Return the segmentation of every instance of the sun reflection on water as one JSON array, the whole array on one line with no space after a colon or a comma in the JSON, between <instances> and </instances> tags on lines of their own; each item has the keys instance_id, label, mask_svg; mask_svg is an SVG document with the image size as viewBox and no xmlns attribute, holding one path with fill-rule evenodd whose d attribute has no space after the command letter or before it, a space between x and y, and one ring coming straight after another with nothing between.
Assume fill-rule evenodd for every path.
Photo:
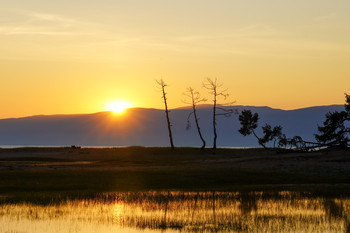
<instances>
[{"instance_id":1,"label":"sun reflection on water","mask_svg":"<svg viewBox=\"0 0 350 233\"><path fill-rule=\"evenodd\" d=\"M214 192L146 192L142 193L124 193L104 194L95 199L67 201L52 205L16 204L0 204L0 232L25 232L29 233L54 232L138 232L249 232L350 232L350 199L344 198L336 198L336 199L305 196L292 192L284 192L269 194L260 192L250 193Z\"/></svg>"},{"instance_id":2,"label":"sun reflection on water","mask_svg":"<svg viewBox=\"0 0 350 233\"><path fill-rule=\"evenodd\" d=\"M121 203L116 203L114 206L114 222L118 225L123 225L123 221L124 205Z\"/></svg>"}]
</instances>

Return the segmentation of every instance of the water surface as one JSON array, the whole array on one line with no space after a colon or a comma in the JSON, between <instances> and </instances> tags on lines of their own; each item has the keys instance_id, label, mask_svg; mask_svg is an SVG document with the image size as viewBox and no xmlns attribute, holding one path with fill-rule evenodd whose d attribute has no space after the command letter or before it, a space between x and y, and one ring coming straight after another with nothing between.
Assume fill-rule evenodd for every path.
<instances>
[{"instance_id":1,"label":"water surface","mask_svg":"<svg viewBox=\"0 0 350 233\"><path fill-rule=\"evenodd\" d=\"M14 203L16 204L6 203L0 205L0 232L17 233L77 232L82 233L102 232L106 233L113 232L207 232L350 232L350 198L332 198L312 197L306 193L288 192L284 191L271 193L257 192L244 193L232 192L149 192L127 193L105 193L89 199L67 200L50 204Z\"/></svg>"}]
</instances>

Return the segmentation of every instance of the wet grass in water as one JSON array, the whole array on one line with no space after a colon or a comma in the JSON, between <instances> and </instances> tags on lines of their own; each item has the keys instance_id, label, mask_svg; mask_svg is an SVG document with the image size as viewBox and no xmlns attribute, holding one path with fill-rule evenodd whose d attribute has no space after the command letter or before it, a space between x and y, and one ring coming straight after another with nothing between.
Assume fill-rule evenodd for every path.
<instances>
[{"instance_id":1,"label":"wet grass in water","mask_svg":"<svg viewBox=\"0 0 350 233\"><path fill-rule=\"evenodd\" d=\"M54 232L138 232L142 231L191 232L350 232L350 198L332 198L312 197L304 193L286 192L258 192L243 193L235 192L158 192L112 193L99 194L95 198L78 200L66 200L56 204L40 205L26 203L16 204L5 203L0 206L0 232L25 232L29 233Z\"/></svg>"}]
</instances>

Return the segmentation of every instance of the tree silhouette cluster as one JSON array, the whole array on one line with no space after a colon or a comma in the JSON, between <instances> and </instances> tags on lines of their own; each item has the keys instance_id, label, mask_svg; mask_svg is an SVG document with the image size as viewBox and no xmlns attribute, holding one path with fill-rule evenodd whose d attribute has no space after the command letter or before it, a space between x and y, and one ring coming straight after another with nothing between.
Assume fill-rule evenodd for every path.
<instances>
[{"instance_id":1,"label":"tree silhouette cluster","mask_svg":"<svg viewBox=\"0 0 350 233\"><path fill-rule=\"evenodd\" d=\"M301 136L296 136L289 138L282 132L283 128L281 125L273 126L266 124L261 127L263 135L259 136L255 131L258 127L259 116L258 113L253 113L249 110L243 110L238 117L241 127L238 131L244 136L253 134L256 138L261 146L266 149L304 151L310 151L319 148L349 148L350 144L349 133L350 135L350 95L345 94L345 110L340 112L336 111L327 113L326 118L322 126L318 126L319 134L314 135L317 142L311 142L303 140ZM216 78L215 79L207 78L202 87L205 88L212 97L212 113L213 139L213 149L217 149L217 118L220 116L231 117L236 111L232 109L228 109L221 106L231 105L235 102L218 103L219 99L226 100L229 96L227 89L223 89L223 84L218 82ZM189 86L184 94L187 100L183 102L191 105L192 109L187 118L187 129L191 128L191 119L193 115L197 131L202 143L202 151L206 146L206 142L201 131L197 109L198 104L208 100L201 97L200 93ZM157 81L164 103L170 143L172 149L175 149L171 128L172 127L170 119L166 93L165 89L168 85L162 79Z\"/></svg>"},{"instance_id":2,"label":"tree silhouette cluster","mask_svg":"<svg viewBox=\"0 0 350 233\"><path fill-rule=\"evenodd\" d=\"M256 134L255 130L258 126L259 115L256 113L253 114L250 110L243 110L239 116L239 121L241 125L241 127L238 131L244 136L246 136L252 134L257 138L259 144L265 148L266 149L268 148L267 144L270 142L274 143L273 144L273 148L276 148L276 144L279 147L286 144L286 138L285 134L282 133L282 127L278 125L273 127L268 124L264 124L266 125L262 127L263 132L263 136L261 137L260 137Z\"/></svg>"},{"instance_id":3,"label":"tree silhouette cluster","mask_svg":"<svg viewBox=\"0 0 350 233\"><path fill-rule=\"evenodd\" d=\"M227 89L222 89L223 84L218 82L216 77L215 79L207 78L205 82L203 82L203 88L207 89L209 93L212 97L213 107L213 116L212 120L214 137L213 140L213 149L215 150L217 147L217 131L216 127L217 123L217 117L222 116L229 117L236 112L232 109L229 109L221 107L233 104L233 102L219 103L219 98L226 100L229 96ZM187 128L188 130L191 126L190 120L193 115L196 126L198 134L202 142L202 150L206 147L206 142L201 132L197 110L197 105L200 103L205 102L208 100L201 97L200 93L191 87L188 87L184 94L189 100L183 101L186 103L191 104L192 110L189 114L187 120ZM162 97L165 105L165 110L168 128L171 147L173 149L175 149L173 142L172 135L171 126L169 115L169 111L168 109L165 88L167 85L162 79L156 81L162 93Z\"/></svg>"},{"instance_id":4,"label":"tree silhouette cluster","mask_svg":"<svg viewBox=\"0 0 350 233\"><path fill-rule=\"evenodd\" d=\"M338 112L338 111L326 113L326 119L323 123L323 126L318 126L318 130L320 133L315 135L316 140L320 143L329 147L349 148L349 141L350 143L348 136L350 133L349 120L350 122L350 96L347 94L345 94L345 111Z\"/></svg>"},{"instance_id":5,"label":"tree silhouette cluster","mask_svg":"<svg viewBox=\"0 0 350 233\"><path fill-rule=\"evenodd\" d=\"M303 140L301 136L295 136L292 138L287 138L285 134L282 131L282 126L272 126L268 124L262 127L263 136L259 137L254 130L258 127L259 116L257 113L253 113L249 110L243 110L239 116L239 121L241 125L239 132L244 136L252 134L257 138L259 144L266 149L286 149L300 151L310 151L319 148L327 147L330 148L349 148L350 142L348 136L350 133L349 120L350 122L350 96L345 93L346 100L345 111L337 112L338 111L326 113L326 119L323 123L323 126L318 126L319 134L315 134L316 142L311 142ZM270 141L273 146L267 146Z\"/></svg>"}]
</instances>

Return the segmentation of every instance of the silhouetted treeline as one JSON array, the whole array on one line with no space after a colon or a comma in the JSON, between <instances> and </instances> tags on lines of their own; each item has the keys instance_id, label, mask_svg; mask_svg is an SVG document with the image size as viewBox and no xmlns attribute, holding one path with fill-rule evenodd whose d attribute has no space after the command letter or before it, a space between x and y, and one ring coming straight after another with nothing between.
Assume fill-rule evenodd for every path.
<instances>
[{"instance_id":1,"label":"silhouetted treeline","mask_svg":"<svg viewBox=\"0 0 350 233\"><path fill-rule=\"evenodd\" d=\"M350 141L348 137L350 130L349 124L350 118L350 96L345 93L345 110L340 112L336 111L327 113L326 118L322 126L318 126L318 134L314 134L316 141L312 142L306 141L300 136L287 137L283 131L283 127L280 125L273 126L268 123L261 127L262 131L262 135L258 135L255 131L258 127L259 116L258 113L253 113L249 110L243 110L239 115L238 119L242 127L237 131L244 136L254 135L261 146L266 149L302 151L306 152L322 148L337 148L348 149ZM217 149L217 140L218 136L217 129L217 116L231 117L236 111L230 108L225 108L222 106L232 105L234 102L224 103L218 102L220 97L225 101L229 96L227 89L223 89L223 84L216 79L207 78L202 84L212 97L213 110L212 115L213 137L213 149ZM191 105L191 111L188 116L187 121L187 130L191 125L191 117L193 116L198 134L202 142L202 150L206 145L206 141L201 132L198 114L196 108L197 104L207 101L202 96L190 86L184 94L190 101L183 101ZM166 118L168 126L169 136L171 148L174 149L169 113L165 89L166 85L162 79L156 83L161 87L162 95L165 105Z\"/></svg>"},{"instance_id":2,"label":"silhouetted treeline","mask_svg":"<svg viewBox=\"0 0 350 233\"><path fill-rule=\"evenodd\" d=\"M259 136L254 130L258 127L259 117L258 113L253 113L249 110L243 110L238 117L241 127L238 131L244 136L253 134L256 138L261 146L265 149L303 151L310 151L322 148L337 148L348 149L350 141L348 137L350 130L349 124L350 118L350 96L345 93L345 111L340 111L328 112L322 126L318 126L318 134L314 134L316 142L305 141L302 137L297 135L289 138L282 132L283 128L281 125L272 126L267 124L261 127L263 133ZM218 137L217 128L217 117L220 116L230 117L235 113L234 109L221 107L232 104L234 102L224 103L218 103L219 98L226 100L229 95L226 89L222 89L223 85L216 79L207 78L202 87L207 90L212 97L213 111L212 116L213 136L213 149L216 150L216 142ZM184 103L191 104L192 109L187 118L187 130L191 125L191 116L193 116L198 134L202 142L201 150L206 147L206 142L201 132L199 121L199 117L196 108L197 104L208 100L202 98L199 92L189 87L184 95L191 100ZM157 82L161 89L165 106L165 110L171 148L175 149L172 136L170 120L165 89L167 85L162 79Z\"/></svg>"},{"instance_id":3,"label":"silhouetted treeline","mask_svg":"<svg viewBox=\"0 0 350 233\"><path fill-rule=\"evenodd\" d=\"M327 113L323 126L318 126L319 134L315 134L316 143L303 140L301 136L295 136L291 138L287 138L285 134L282 131L282 126L272 126L268 124L262 127L263 134L260 138L254 131L258 126L259 115L257 113L253 113L249 110L243 110L239 116L241 127L238 131L244 136L252 134L257 138L259 144L266 149L286 149L300 151L305 151L305 152L321 148L340 148L345 149L349 148L349 140L348 136L350 132L350 128L347 123L350 121L350 95L345 94L346 103L345 104L345 110L340 112L336 111ZM268 142L272 142L272 145L266 146Z\"/></svg>"}]
</instances>

